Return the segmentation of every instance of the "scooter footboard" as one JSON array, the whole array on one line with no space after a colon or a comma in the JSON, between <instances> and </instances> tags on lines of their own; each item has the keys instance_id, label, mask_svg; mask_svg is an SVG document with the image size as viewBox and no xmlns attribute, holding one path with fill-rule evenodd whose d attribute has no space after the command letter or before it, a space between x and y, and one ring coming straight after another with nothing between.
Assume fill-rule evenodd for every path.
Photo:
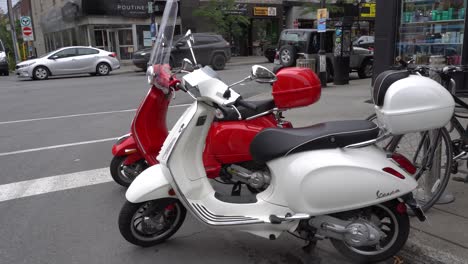
<instances>
[{"instance_id":1,"label":"scooter footboard","mask_svg":"<svg viewBox=\"0 0 468 264\"><path fill-rule=\"evenodd\" d=\"M128 189L126 193L126 199L130 202L134 203L138 203L152 200L161 198L165 198L170 197L169 192L172 188L169 182L164 175L162 170L161 165L157 164L148 168L139 175L132 183Z\"/></svg>"}]
</instances>

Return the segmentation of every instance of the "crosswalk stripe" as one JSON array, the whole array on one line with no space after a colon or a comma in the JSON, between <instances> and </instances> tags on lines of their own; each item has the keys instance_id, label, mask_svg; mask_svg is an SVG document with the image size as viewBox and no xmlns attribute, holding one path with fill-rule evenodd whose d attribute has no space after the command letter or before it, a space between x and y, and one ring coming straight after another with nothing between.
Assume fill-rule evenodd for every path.
<instances>
[{"instance_id":1,"label":"crosswalk stripe","mask_svg":"<svg viewBox=\"0 0 468 264\"><path fill-rule=\"evenodd\" d=\"M67 174L60 175L37 179L18 182L0 185L0 202L38 195L47 193L60 191L103 183L112 181L109 171L109 168L102 168L100 169L90 170Z\"/></svg>"}]
</instances>

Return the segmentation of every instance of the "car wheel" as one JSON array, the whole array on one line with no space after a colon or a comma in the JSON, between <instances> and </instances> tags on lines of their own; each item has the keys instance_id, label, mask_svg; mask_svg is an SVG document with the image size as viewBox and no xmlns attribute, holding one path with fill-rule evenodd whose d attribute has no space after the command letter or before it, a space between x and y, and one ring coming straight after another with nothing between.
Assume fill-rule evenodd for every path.
<instances>
[{"instance_id":1,"label":"car wheel","mask_svg":"<svg viewBox=\"0 0 468 264\"><path fill-rule=\"evenodd\" d=\"M359 68L358 73L359 78L363 79L366 78L371 78L373 74L373 61L371 60L366 60L361 66L361 68Z\"/></svg>"},{"instance_id":2,"label":"car wheel","mask_svg":"<svg viewBox=\"0 0 468 264\"><path fill-rule=\"evenodd\" d=\"M294 47L290 45L286 45L280 48L279 55L280 63L285 66L288 67L294 66L296 62L296 52Z\"/></svg>"},{"instance_id":3,"label":"car wheel","mask_svg":"<svg viewBox=\"0 0 468 264\"><path fill-rule=\"evenodd\" d=\"M109 64L105 63L99 63L96 68L96 74L97 74L102 76L109 75L110 71L110 67Z\"/></svg>"},{"instance_id":4,"label":"car wheel","mask_svg":"<svg viewBox=\"0 0 468 264\"><path fill-rule=\"evenodd\" d=\"M37 66L33 71L33 79L36 80L44 80L48 79L49 75L49 71L46 67L42 66Z\"/></svg>"},{"instance_id":5,"label":"car wheel","mask_svg":"<svg viewBox=\"0 0 468 264\"><path fill-rule=\"evenodd\" d=\"M226 63L226 59L224 55L220 54L215 54L213 58L212 57L212 62L211 64L214 70L223 70L225 67Z\"/></svg>"}]
</instances>

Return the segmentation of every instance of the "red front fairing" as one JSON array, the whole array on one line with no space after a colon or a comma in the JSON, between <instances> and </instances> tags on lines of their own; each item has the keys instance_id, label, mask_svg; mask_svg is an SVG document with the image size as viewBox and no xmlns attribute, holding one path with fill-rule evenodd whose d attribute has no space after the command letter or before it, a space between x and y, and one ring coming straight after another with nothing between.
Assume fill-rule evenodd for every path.
<instances>
[{"instance_id":1,"label":"red front fairing","mask_svg":"<svg viewBox=\"0 0 468 264\"><path fill-rule=\"evenodd\" d=\"M126 150L133 149L137 149L137 146L133 136L131 135L129 136L116 144L114 144L112 148L112 152L113 156L123 156L128 154L124 151Z\"/></svg>"},{"instance_id":2,"label":"red front fairing","mask_svg":"<svg viewBox=\"0 0 468 264\"><path fill-rule=\"evenodd\" d=\"M146 97L141 104L136 114L131 127L131 130L139 149L142 153L146 161L151 165L159 164L156 158L168 134L168 131L166 121L167 112L171 97L171 93L165 95L162 90L155 87L151 87Z\"/></svg>"}]
</instances>

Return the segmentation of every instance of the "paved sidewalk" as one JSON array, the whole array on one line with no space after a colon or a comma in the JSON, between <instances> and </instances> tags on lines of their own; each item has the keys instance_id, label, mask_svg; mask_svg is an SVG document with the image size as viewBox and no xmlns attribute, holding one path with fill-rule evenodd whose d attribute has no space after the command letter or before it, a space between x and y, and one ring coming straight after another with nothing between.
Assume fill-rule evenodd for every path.
<instances>
[{"instance_id":1,"label":"paved sidewalk","mask_svg":"<svg viewBox=\"0 0 468 264\"><path fill-rule=\"evenodd\" d=\"M267 61L266 57L260 56L241 56L237 57L232 57L230 61L226 63L226 68L230 67L231 66L248 65L263 64L269 64L268 59ZM131 61L122 61L121 63L121 67L120 69L113 72L112 74L120 74L136 72L143 72L143 70L139 68L135 67Z\"/></svg>"},{"instance_id":2,"label":"paved sidewalk","mask_svg":"<svg viewBox=\"0 0 468 264\"><path fill-rule=\"evenodd\" d=\"M437 205L427 213L428 221L422 223L413 217L411 221L412 228L409 240L405 248L399 255L405 259L404 263L468 263L468 184L451 181L447 189L456 196L456 202L445 205ZM373 113L373 105L364 102L370 98L370 79L360 80L353 73L354 79L347 86L336 86L330 83L327 87L322 89L322 96L319 102L307 107L286 111L285 116L296 127L308 126L318 122L336 120L363 119ZM261 94L252 98L257 100L269 98L271 94ZM466 171L466 167L464 163L460 168Z\"/></svg>"}]
</instances>

